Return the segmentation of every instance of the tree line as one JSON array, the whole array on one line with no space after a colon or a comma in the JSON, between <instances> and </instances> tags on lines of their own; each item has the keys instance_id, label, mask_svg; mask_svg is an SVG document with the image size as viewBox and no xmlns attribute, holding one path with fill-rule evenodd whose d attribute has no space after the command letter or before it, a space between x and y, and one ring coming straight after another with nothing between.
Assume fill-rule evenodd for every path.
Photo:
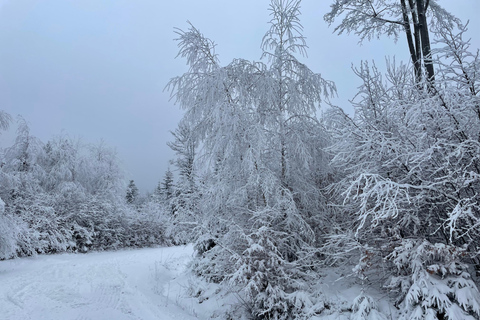
<instances>
[{"instance_id":1,"label":"tree line","mask_svg":"<svg viewBox=\"0 0 480 320\"><path fill-rule=\"evenodd\" d=\"M322 280L322 271L348 264L365 290L350 304L351 319L387 319L367 289L383 290L396 307L393 317L400 319L477 319L480 315L480 295L478 289L480 270L480 59L464 38L467 26L433 0L332 0L331 10L323 18L330 24L338 23L334 31L355 33L362 41L381 36L404 37L411 60L406 63L387 60L385 72L373 62L364 61L352 71L363 82L352 101L355 113L351 116L330 101L336 94L336 85L308 68L301 60L308 50L300 19L300 0L272 0L270 6L271 22L261 43L261 61L237 59L223 65L215 52L215 43L190 24L187 30L176 29L179 57L187 60L188 70L167 84L174 100L185 112L169 144L176 156L154 194L140 202L133 180L127 190L114 153L103 145L83 147L64 137L39 145L23 125L14 146L2 152L0 196L0 251L4 257L41 252L148 245L155 243L195 243L196 255L189 269L198 277L221 286L216 296L233 292L239 301L223 317L233 319L309 319L329 309L315 285ZM9 116L0 112L0 130L8 126ZM375 278L381 268L383 278Z\"/></svg>"}]
</instances>

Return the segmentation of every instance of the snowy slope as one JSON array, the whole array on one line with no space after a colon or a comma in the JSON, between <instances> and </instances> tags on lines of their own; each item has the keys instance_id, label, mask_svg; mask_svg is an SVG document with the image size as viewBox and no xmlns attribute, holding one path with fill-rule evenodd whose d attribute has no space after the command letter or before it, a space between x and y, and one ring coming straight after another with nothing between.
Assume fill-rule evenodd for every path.
<instances>
[{"instance_id":1,"label":"snowy slope","mask_svg":"<svg viewBox=\"0 0 480 320\"><path fill-rule=\"evenodd\" d=\"M185 296L185 288L188 278L183 272L186 264L191 257L193 251L191 246L183 247L160 248L83 254L67 254L43 256L6 261L0 261L0 319L10 320L45 319L52 320L56 319L69 320L105 319L125 320L130 319L155 320L207 319L208 309L204 315L198 313L202 310L197 306L193 309L194 300Z\"/></svg>"}]
</instances>

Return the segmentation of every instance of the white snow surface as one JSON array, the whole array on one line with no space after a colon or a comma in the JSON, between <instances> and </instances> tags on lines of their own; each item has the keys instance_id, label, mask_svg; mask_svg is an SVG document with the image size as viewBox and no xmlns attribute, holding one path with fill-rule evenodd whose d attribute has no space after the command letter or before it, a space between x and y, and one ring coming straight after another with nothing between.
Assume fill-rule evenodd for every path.
<instances>
[{"instance_id":1,"label":"white snow surface","mask_svg":"<svg viewBox=\"0 0 480 320\"><path fill-rule=\"evenodd\" d=\"M4 261L0 261L0 319L11 320L45 319L52 320L58 319L67 320L121 320L140 319L145 320L154 319L159 320L208 319L212 311L212 304L203 306L194 299L188 297L185 289L190 278L185 272L186 263L191 259L193 251L192 246L153 248L134 250L124 250L112 252L96 252L85 254L69 254L47 255Z\"/></svg>"},{"instance_id":2,"label":"white snow surface","mask_svg":"<svg viewBox=\"0 0 480 320\"><path fill-rule=\"evenodd\" d=\"M186 268L193 255L193 245L174 247L120 250L111 252L93 252L85 254L67 254L45 255L4 261L0 261L0 320L163 320L224 319L224 312L233 304L238 302L236 297L230 293L220 293L218 285L207 283L191 275ZM343 275L350 271L350 267L327 270L317 285L316 290L327 307L311 320L350 320L352 302L361 292L361 287L350 278ZM379 310L392 319L397 318L392 304L377 292L367 292L378 302Z\"/></svg>"}]
</instances>

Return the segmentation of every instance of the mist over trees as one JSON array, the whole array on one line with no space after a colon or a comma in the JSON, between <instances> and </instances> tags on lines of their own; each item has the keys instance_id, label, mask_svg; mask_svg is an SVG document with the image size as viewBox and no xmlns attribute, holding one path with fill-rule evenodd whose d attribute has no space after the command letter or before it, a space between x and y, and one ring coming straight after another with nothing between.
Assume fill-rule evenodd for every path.
<instances>
[{"instance_id":1,"label":"mist over trees","mask_svg":"<svg viewBox=\"0 0 480 320\"><path fill-rule=\"evenodd\" d=\"M28 125L24 119L18 117L17 126L17 136L13 145L2 150L0 161L0 190L1 206L0 227L2 231L0 238L0 259L32 255L39 253L72 252L85 252L91 250L102 250L163 244L168 243L164 237L165 219L161 205L142 208L139 214L134 207L126 205L133 202L138 193L134 183L128 190L129 197L125 198L126 187L124 175L115 151L101 142L95 145L88 145L64 135L57 136L45 143L31 135ZM3 120L10 118L2 114Z\"/></svg>"},{"instance_id":2,"label":"mist over trees","mask_svg":"<svg viewBox=\"0 0 480 320\"><path fill-rule=\"evenodd\" d=\"M378 37L403 38L411 60L403 63L387 58L383 69L377 61L364 61L351 71L362 83L351 102L355 110L352 116L329 100L336 95L336 85L301 62L308 49L301 22L300 0L272 0L269 9L271 20L260 45L260 61L237 59L223 65L215 51L216 44L190 23L186 30L176 29L179 58L186 60L188 70L167 84L174 100L185 112L168 145L175 155L151 196L141 197L133 179L128 184L114 150L101 143L90 146L62 134L44 143L31 135L26 121L19 117L17 137L13 145L0 150L0 259L44 253L77 252L157 245L194 243L196 254L188 269L198 278L219 288L207 294L202 286L192 289L193 297L215 298L234 294L237 302L220 319L310 319L338 309L352 319L476 319L480 318L480 53L465 38L467 26L433 0L331 0L331 10L323 17L329 25L337 23L334 32L355 34L363 41ZM347 307L334 305L318 288L328 271L344 268L363 290ZM12 122L11 116L0 110L0 130L7 130ZM375 291L393 307L388 314L381 308Z\"/></svg>"}]
</instances>

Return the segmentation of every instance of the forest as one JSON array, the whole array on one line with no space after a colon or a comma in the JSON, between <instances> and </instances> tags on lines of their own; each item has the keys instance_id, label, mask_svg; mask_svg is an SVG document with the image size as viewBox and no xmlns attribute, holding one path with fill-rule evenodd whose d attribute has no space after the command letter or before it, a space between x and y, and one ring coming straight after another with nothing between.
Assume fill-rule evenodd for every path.
<instances>
[{"instance_id":1,"label":"forest","mask_svg":"<svg viewBox=\"0 0 480 320\"><path fill-rule=\"evenodd\" d=\"M353 319L480 319L480 54L464 36L469 24L461 21L434 0L331 0L331 9L323 18L338 33L353 33L363 42L383 35L389 41L404 41L410 61L365 61L351 70L362 82L352 102L353 116L329 100L337 95L336 85L301 62L308 49L301 22L301 0L272 0L269 9L271 20L260 45L263 53L259 62L237 58L225 65L220 64L213 42L192 24L185 30L176 28L177 58L185 60L189 71L172 79L167 86L174 102L185 112L168 145L176 155L155 190L147 196L140 196L133 180L126 181L114 149L102 144L91 145L62 134L44 143L30 134L26 121L19 116L15 144L0 149L0 260L41 254L111 250L129 247L166 246L193 243L196 251L188 270L202 281L219 285L210 300L233 292L237 300L221 319L311 319L333 308L318 289L325 271L346 266L362 291L347 308ZM383 314L370 290L382 291L395 308L392 314ZM13 121L12 116L0 110L0 130L7 130Z\"/></svg>"}]
</instances>

